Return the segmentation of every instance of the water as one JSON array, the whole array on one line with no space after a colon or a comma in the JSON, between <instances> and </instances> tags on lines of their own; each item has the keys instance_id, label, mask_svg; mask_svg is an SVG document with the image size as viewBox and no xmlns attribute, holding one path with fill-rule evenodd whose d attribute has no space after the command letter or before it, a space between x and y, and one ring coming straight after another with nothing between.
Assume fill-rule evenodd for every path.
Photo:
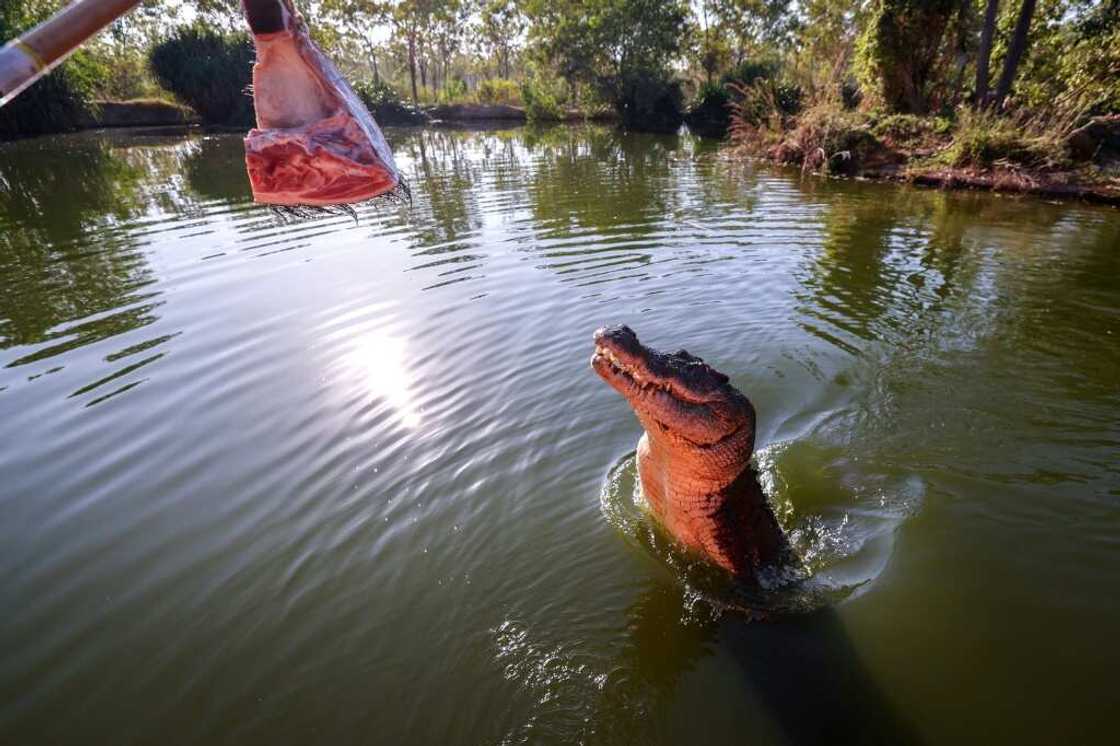
<instances>
[{"instance_id":1,"label":"water","mask_svg":"<svg viewBox=\"0 0 1120 746\"><path fill-rule=\"evenodd\" d=\"M724 160L714 145L685 137L622 136L602 129L388 132L415 202L287 224L251 204L237 136L87 135L34 140L0 146L0 744L114 744L1027 743L1107 742L1114 734L1120 644L1120 212L1068 204L817 179ZM590 372L591 332L605 322L629 322L649 344L700 353L752 398L760 414L758 467L804 563L774 582L781 606L816 609L750 623L659 537L634 501L633 449L641 431L623 401Z\"/></svg>"}]
</instances>

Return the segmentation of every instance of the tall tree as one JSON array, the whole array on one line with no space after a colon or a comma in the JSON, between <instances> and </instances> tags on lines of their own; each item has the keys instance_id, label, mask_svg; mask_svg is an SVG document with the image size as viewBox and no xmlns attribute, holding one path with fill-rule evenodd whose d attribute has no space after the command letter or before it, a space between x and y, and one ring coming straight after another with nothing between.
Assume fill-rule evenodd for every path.
<instances>
[{"instance_id":1,"label":"tall tree","mask_svg":"<svg viewBox=\"0 0 1120 746\"><path fill-rule=\"evenodd\" d=\"M944 36L952 17L960 8L959 2L952 0L877 0L868 23L861 36L858 47L857 68L862 82L868 91L872 91L889 109L906 113L923 114L929 111L933 87L937 84Z\"/></svg>"},{"instance_id":2,"label":"tall tree","mask_svg":"<svg viewBox=\"0 0 1120 746\"><path fill-rule=\"evenodd\" d=\"M421 51L422 35L430 15L431 8L429 0L399 0L392 11L392 20L395 31L406 39L407 47L407 58L413 103L417 104L419 99L417 86L418 58ZM420 66L420 72L423 79L426 70ZM422 57L419 62L424 63Z\"/></svg>"},{"instance_id":3,"label":"tall tree","mask_svg":"<svg viewBox=\"0 0 1120 746\"><path fill-rule=\"evenodd\" d=\"M792 12L790 0L704 0L700 10L716 20L712 26L728 36L732 46L733 62L737 67L751 54L760 48L782 48L789 45L799 20L796 14Z\"/></svg>"},{"instance_id":4,"label":"tall tree","mask_svg":"<svg viewBox=\"0 0 1120 746\"><path fill-rule=\"evenodd\" d=\"M500 77L510 78L512 58L518 40L525 27L526 18L518 2L514 0L484 0L478 18L478 28L483 49L493 56Z\"/></svg>"},{"instance_id":5,"label":"tall tree","mask_svg":"<svg viewBox=\"0 0 1120 746\"><path fill-rule=\"evenodd\" d=\"M322 0L320 5L323 16L337 31L341 41L355 43L365 56L375 83L380 82L380 74L377 57L378 35L378 27L389 19L392 8L389 2L373 0Z\"/></svg>"},{"instance_id":6,"label":"tall tree","mask_svg":"<svg viewBox=\"0 0 1120 746\"><path fill-rule=\"evenodd\" d=\"M976 108L985 108L988 102L989 86L989 69L993 38L999 6L999 0L987 0L976 64L975 102Z\"/></svg>"},{"instance_id":7,"label":"tall tree","mask_svg":"<svg viewBox=\"0 0 1120 746\"><path fill-rule=\"evenodd\" d=\"M1012 87L1019 65L1026 50L1029 38L1029 31L1037 0L1023 0L1000 78L991 103L997 111L1002 108L1004 102Z\"/></svg>"}]
</instances>

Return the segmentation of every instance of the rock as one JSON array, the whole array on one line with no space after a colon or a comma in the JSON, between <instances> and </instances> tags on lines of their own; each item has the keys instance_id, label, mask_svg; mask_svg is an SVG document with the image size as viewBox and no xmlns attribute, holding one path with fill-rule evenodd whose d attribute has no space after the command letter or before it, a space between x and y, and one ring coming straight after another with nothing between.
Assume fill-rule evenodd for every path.
<instances>
[{"instance_id":1,"label":"rock","mask_svg":"<svg viewBox=\"0 0 1120 746\"><path fill-rule=\"evenodd\" d=\"M1086 124L1071 133L1066 140L1071 154L1076 160L1085 161L1095 160L1101 163L1120 159L1120 115L1096 116Z\"/></svg>"}]
</instances>

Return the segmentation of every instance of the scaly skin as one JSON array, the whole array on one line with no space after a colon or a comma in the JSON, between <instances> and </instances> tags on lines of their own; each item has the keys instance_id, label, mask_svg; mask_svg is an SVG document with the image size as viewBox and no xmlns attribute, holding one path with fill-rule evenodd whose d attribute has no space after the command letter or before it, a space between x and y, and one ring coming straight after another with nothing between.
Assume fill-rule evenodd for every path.
<instances>
[{"instance_id":1,"label":"scaly skin","mask_svg":"<svg viewBox=\"0 0 1120 746\"><path fill-rule=\"evenodd\" d=\"M750 464L755 435L755 411L748 399L728 383L728 378L684 350L667 355L643 346L629 327L615 326L595 332L596 350L591 362L595 371L628 401L645 430L637 449L638 469L644 495L653 513L676 540L742 579L755 580L758 570L781 559L789 546Z\"/></svg>"}]
</instances>

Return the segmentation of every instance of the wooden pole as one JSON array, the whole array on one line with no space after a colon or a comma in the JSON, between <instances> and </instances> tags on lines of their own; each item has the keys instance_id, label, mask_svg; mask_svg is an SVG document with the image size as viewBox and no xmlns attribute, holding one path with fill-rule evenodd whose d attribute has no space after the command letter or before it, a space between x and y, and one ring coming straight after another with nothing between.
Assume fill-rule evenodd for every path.
<instances>
[{"instance_id":1,"label":"wooden pole","mask_svg":"<svg viewBox=\"0 0 1120 746\"><path fill-rule=\"evenodd\" d=\"M138 4L141 0L77 0L37 26L9 42L0 49L0 107L5 104L60 63L90 37Z\"/></svg>"}]
</instances>

